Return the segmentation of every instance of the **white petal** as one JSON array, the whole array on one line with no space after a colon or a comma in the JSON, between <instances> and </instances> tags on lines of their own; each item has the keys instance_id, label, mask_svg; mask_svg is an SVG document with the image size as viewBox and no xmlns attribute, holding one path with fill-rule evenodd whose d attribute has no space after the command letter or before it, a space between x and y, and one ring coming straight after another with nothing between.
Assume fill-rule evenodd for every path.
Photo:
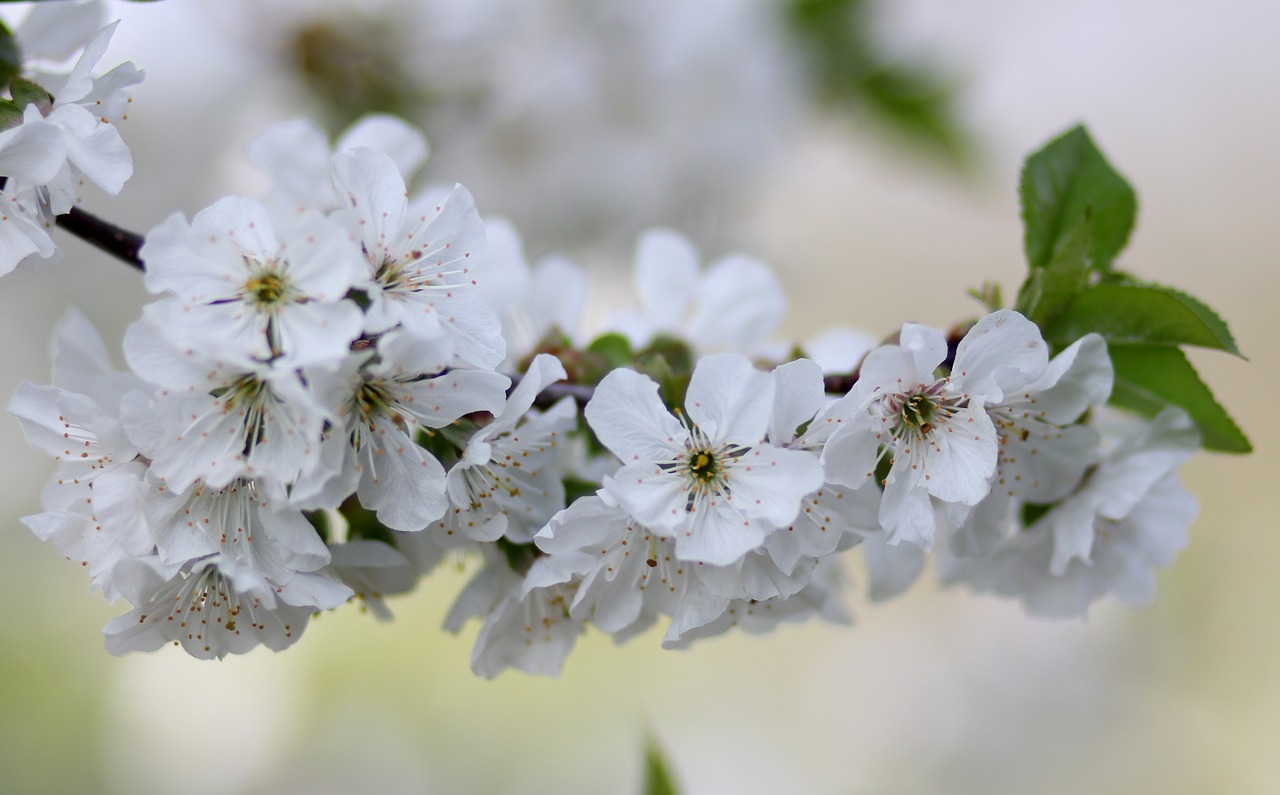
<instances>
[{"instance_id":1,"label":"white petal","mask_svg":"<svg viewBox=\"0 0 1280 795\"><path fill-rule=\"evenodd\" d=\"M56 104L81 101L92 91L93 83L91 72L104 55L116 29L119 24L118 20L107 25L97 32L85 43L83 52L58 90Z\"/></svg>"},{"instance_id":2,"label":"white petal","mask_svg":"<svg viewBox=\"0 0 1280 795\"><path fill-rule=\"evenodd\" d=\"M714 445L733 444L744 446L754 445L763 439L772 414L774 383L768 374L757 371L745 357L735 354L718 354L702 358L696 365L685 397L685 411L698 428Z\"/></svg>"},{"instance_id":3,"label":"white petal","mask_svg":"<svg viewBox=\"0 0 1280 795\"><path fill-rule=\"evenodd\" d=\"M309 209L330 210L337 204L331 180L331 157L326 136L313 122L299 119L274 125L252 142L248 148L249 159L265 171L272 179L274 192L281 194L291 209Z\"/></svg>"},{"instance_id":4,"label":"white petal","mask_svg":"<svg viewBox=\"0 0 1280 795\"><path fill-rule=\"evenodd\" d=\"M921 473L911 471L908 457L903 456L896 460L886 480L880 511L880 521L887 534L887 541L893 545L906 541L926 551L932 547L935 535L936 519L929 495L920 477Z\"/></svg>"},{"instance_id":5,"label":"white petal","mask_svg":"<svg viewBox=\"0 0 1280 795\"><path fill-rule=\"evenodd\" d=\"M926 555L920 547L914 544L887 544L882 535L866 536L860 547L865 557L868 573L870 598L875 601L883 601L901 594L917 579L924 566Z\"/></svg>"},{"instance_id":6,"label":"white petal","mask_svg":"<svg viewBox=\"0 0 1280 795\"><path fill-rule=\"evenodd\" d=\"M1089 406L1104 404L1110 395L1114 380L1114 370L1108 355L1105 341L1099 334L1088 334L1054 357L1040 379L1027 389L1027 398L1035 397L1034 407L1051 423L1064 424L1074 422Z\"/></svg>"},{"instance_id":7,"label":"white petal","mask_svg":"<svg viewBox=\"0 0 1280 795\"><path fill-rule=\"evenodd\" d=\"M103 123L88 110L78 105L64 105L56 108L45 118L62 126L67 133L65 140L68 161L92 182L111 195L117 195L134 172L130 152L114 125Z\"/></svg>"},{"instance_id":8,"label":"white petal","mask_svg":"<svg viewBox=\"0 0 1280 795\"><path fill-rule=\"evenodd\" d=\"M485 371L454 370L442 376L405 384L401 393L404 402L400 407L428 427L437 428L446 426L464 415L481 411L493 413L499 410L506 396L505 391L510 382L507 377L498 373Z\"/></svg>"},{"instance_id":9,"label":"white petal","mask_svg":"<svg viewBox=\"0 0 1280 795\"><path fill-rule=\"evenodd\" d=\"M923 448L922 475L929 475L922 483L932 495L944 501L972 505L977 504L989 491L991 478L997 468L998 442L994 426L986 410L971 406L957 413L944 423L940 422L927 439L914 441L905 440L899 443L899 454L917 445Z\"/></svg>"},{"instance_id":10,"label":"white petal","mask_svg":"<svg viewBox=\"0 0 1280 795\"><path fill-rule=\"evenodd\" d=\"M745 516L762 518L775 527L783 527L791 523L799 512L801 499L821 486L823 482L823 469L814 453L777 448L767 445L759 445L726 465L726 475L732 494L731 501Z\"/></svg>"},{"instance_id":11,"label":"white petal","mask_svg":"<svg viewBox=\"0 0 1280 795\"><path fill-rule=\"evenodd\" d=\"M360 453L363 469L357 492L363 505L376 512L379 520L389 528L410 532L419 531L442 516L449 506L445 494L445 472L439 461L388 420L379 420L375 439Z\"/></svg>"},{"instance_id":12,"label":"white petal","mask_svg":"<svg viewBox=\"0 0 1280 795\"><path fill-rule=\"evenodd\" d=\"M770 441L776 445L786 444L795 438L797 429L814 418L826 402L821 368L814 362L807 359L799 359L776 367L771 374L775 387L774 404L768 434Z\"/></svg>"},{"instance_id":13,"label":"white petal","mask_svg":"<svg viewBox=\"0 0 1280 795\"><path fill-rule=\"evenodd\" d=\"M638 241L635 259L635 286L646 314L656 329L667 331L680 328L689 304L694 298L698 282L698 262L697 253L687 239L672 231L663 229L654 229L646 232ZM635 344L644 345L648 339L637 339Z\"/></svg>"},{"instance_id":14,"label":"white petal","mask_svg":"<svg viewBox=\"0 0 1280 795\"><path fill-rule=\"evenodd\" d=\"M1048 362L1048 349L1037 326L1015 311L1006 309L983 316L959 343L951 380L955 390L983 398L989 402L1001 402L1006 394L1021 389L1041 376Z\"/></svg>"},{"instance_id":15,"label":"white petal","mask_svg":"<svg viewBox=\"0 0 1280 795\"><path fill-rule=\"evenodd\" d=\"M749 552L759 547L767 534L772 528L765 521L748 518L727 499L711 498L698 506L698 510L690 514L686 524L675 532L676 551L680 559L703 562L711 565L726 566L736 563Z\"/></svg>"},{"instance_id":16,"label":"white petal","mask_svg":"<svg viewBox=\"0 0 1280 795\"><path fill-rule=\"evenodd\" d=\"M293 303L284 308L276 318L276 329L279 336L281 355L274 365L278 367L306 367L315 365L334 364L343 360L349 352L351 342L361 335L364 315L352 301L339 301L332 303Z\"/></svg>"},{"instance_id":17,"label":"white petal","mask_svg":"<svg viewBox=\"0 0 1280 795\"><path fill-rule=\"evenodd\" d=\"M667 410L658 396L658 385L648 377L626 369L618 369L609 373L595 389L594 395L583 411L590 427L605 446L626 463L671 460L684 450L689 438L687 430Z\"/></svg>"},{"instance_id":18,"label":"white petal","mask_svg":"<svg viewBox=\"0 0 1280 795\"><path fill-rule=\"evenodd\" d=\"M641 463L624 466L612 477L605 476L603 489L642 523L656 530L670 534L685 525L688 520L686 511L687 485L681 475L665 472L650 464Z\"/></svg>"},{"instance_id":19,"label":"white petal","mask_svg":"<svg viewBox=\"0 0 1280 795\"><path fill-rule=\"evenodd\" d=\"M731 256L717 261L700 281L698 308L690 324L689 336L700 349L711 350L747 351L770 334L778 325L786 311L786 302L781 285L772 271L760 261L740 256Z\"/></svg>"},{"instance_id":20,"label":"white petal","mask_svg":"<svg viewBox=\"0 0 1280 795\"><path fill-rule=\"evenodd\" d=\"M396 260L405 219L407 201L404 181L391 158L384 154L364 148L338 153L333 158L333 179L340 201L354 214L359 236L364 243L369 262L376 268L386 259Z\"/></svg>"},{"instance_id":21,"label":"white petal","mask_svg":"<svg viewBox=\"0 0 1280 795\"><path fill-rule=\"evenodd\" d=\"M547 386L568 377L562 364L556 357L549 354L538 354L530 364L526 372L506 400L500 411L491 411L495 416L493 422L483 428L472 440L478 442L485 442L514 429L521 418L527 414L537 396Z\"/></svg>"},{"instance_id":22,"label":"white petal","mask_svg":"<svg viewBox=\"0 0 1280 795\"><path fill-rule=\"evenodd\" d=\"M105 6L99 2L85 3L36 3L16 31L22 55L27 60L65 61L86 44L93 34L102 28L105 15Z\"/></svg>"},{"instance_id":23,"label":"white petal","mask_svg":"<svg viewBox=\"0 0 1280 795\"><path fill-rule=\"evenodd\" d=\"M1001 464L998 482L992 485L993 491L1001 490L1033 503L1049 503L1062 498L1074 490L1088 467L1098 461L1099 438L1096 430L1082 425L1072 425L1062 428L1032 424L1025 441L1017 430L1007 434L1001 448Z\"/></svg>"},{"instance_id":24,"label":"white petal","mask_svg":"<svg viewBox=\"0 0 1280 795\"><path fill-rule=\"evenodd\" d=\"M37 185L46 183L53 179L67 159L67 147L64 134L59 126L44 119L34 106L29 106L24 115L24 122L17 127L0 132L0 174Z\"/></svg>"},{"instance_id":25,"label":"white petal","mask_svg":"<svg viewBox=\"0 0 1280 795\"><path fill-rule=\"evenodd\" d=\"M319 302L333 302L342 299L353 286L362 281L367 270L366 262L356 242L344 227L321 216L309 214L303 217L283 245L279 246L279 255L287 261L286 274L291 285L302 292L306 298Z\"/></svg>"},{"instance_id":26,"label":"white petal","mask_svg":"<svg viewBox=\"0 0 1280 795\"><path fill-rule=\"evenodd\" d=\"M860 418L843 423L831 436L822 449L821 462L825 468L825 481L857 489L872 481L878 461L881 441L878 436L884 423L878 418L863 414Z\"/></svg>"},{"instance_id":27,"label":"white petal","mask_svg":"<svg viewBox=\"0 0 1280 795\"><path fill-rule=\"evenodd\" d=\"M334 147L335 153L364 147L383 153L390 157L407 183L427 158L429 150L427 141L422 132L399 117L385 114L370 114L360 118L339 138Z\"/></svg>"},{"instance_id":28,"label":"white petal","mask_svg":"<svg viewBox=\"0 0 1280 795\"><path fill-rule=\"evenodd\" d=\"M29 257L36 256L46 259L57 255L58 249L43 228L26 215L24 211L0 192L0 236L0 276L10 273Z\"/></svg>"}]
</instances>

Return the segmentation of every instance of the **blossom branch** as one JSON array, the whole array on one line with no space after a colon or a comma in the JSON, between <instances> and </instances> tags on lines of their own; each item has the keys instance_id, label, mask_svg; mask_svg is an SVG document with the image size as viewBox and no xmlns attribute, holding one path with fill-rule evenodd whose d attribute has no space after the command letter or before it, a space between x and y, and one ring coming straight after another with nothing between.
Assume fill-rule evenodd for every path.
<instances>
[{"instance_id":1,"label":"blossom branch","mask_svg":"<svg viewBox=\"0 0 1280 795\"><path fill-rule=\"evenodd\" d=\"M145 271L145 266L139 256L139 251L145 239L140 235L122 228L75 207L67 213L56 217L57 225L77 237L140 271Z\"/></svg>"}]
</instances>

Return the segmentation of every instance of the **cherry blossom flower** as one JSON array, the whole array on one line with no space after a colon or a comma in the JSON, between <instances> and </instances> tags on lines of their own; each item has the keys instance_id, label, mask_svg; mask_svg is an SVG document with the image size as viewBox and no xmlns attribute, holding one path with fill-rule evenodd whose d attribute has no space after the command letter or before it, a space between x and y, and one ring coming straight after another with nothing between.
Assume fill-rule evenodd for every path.
<instances>
[{"instance_id":1,"label":"cherry blossom flower","mask_svg":"<svg viewBox=\"0 0 1280 795\"><path fill-rule=\"evenodd\" d=\"M125 596L136 609L109 622L103 630L107 651L117 655L132 651L152 651L169 642L182 646L192 656L201 659L221 659L230 654L242 654L261 644L278 652L298 641L314 610L335 608L352 595L349 588L317 574L297 574L287 583L276 586L257 573L216 555L196 561L189 570L174 572L157 558L140 558L120 563L122 571L117 575Z\"/></svg>"},{"instance_id":2,"label":"cherry blossom flower","mask_svg":"<svg viewBox=\"0 0 1280 795\"><path fill-rule=\"evenodd\" d=\"M324 131L312 121L301 119L278 123L269 128L248 146L248 158L271 178L271 189L263 201L271 211L273 219L285 226L312 211L325 213L338 209L341 204L332 179L332 159L334 154L364 147L386 154L392 159L405 182L409 181L427 158L429 148L423 133L397 117L383 114L370 114L359 119L338 138L331 147Z\"/></svg>"},{"instance_id":3,"label":"cherry blossom flower","mask_svg":"<svg viewBox=\"0 0 1280 795\"><path fill-rule=\"evenodd\" d=\"M548 385L565 377L563 366L554 356L539 354L491 422L478 430L466 443L459 461L450 468L447 481L448 510L430 529L440 544L455 545L466 539L488 543L504 536L516 542L527 542L565 503L562 469L557 464L564 435L576 426L577 411L572 398L567 396L545 413L530 412L535 397Z\"/></svg>"},{"instance_id":4,"label":"cherry blossom flower","mask_svg":"<svg viewBox=\"0 0 1280 795\"><path fill-rule=\"evenodd\" d=\"M324 458L331 465L319 471L336 475L329 481L308 479L299 485L293 503L309 507L335 504L352 491L390 529L414 532L439 519L447 510L445 469L437 458L414 439L420 428L443 428L469 412L497 412L502 404L509 378L491 371L456 369L445 372L451 347L443 339L426 346L402 332L392 332L379 339L376 358L370 352L349 357L342 372L323 392L336 407L336 420L326 434Z\"/></svg>"},{"instance_id":5,"label":"cherry blossom flower","mask_svg":"<svg viewBox=\"0 0 1280 795\"><path fill-rule=\"evenodd\" d=\"M701 359L694 370L680 420L668 413L657 395L657 383L631 370L614 370L601 382L584 414L599 439L624 462L622 468L604 483L605 490L642 523L661 534L675 537L678 557L718 565L730 565L761 544L768 534L791 523L799 511L801 498L821 486L823 475L817 457L807 452L777 448L763 441L772 411L773 383L767 374L756 371L744 357L722 353Z\"/></svg>"},{"instance_id":6,"label":"cherry blossom flower","mask_svg":"<svg viewBox=\"0 0 1280 795\"><path fill-rule=\"evenodd\" d=\"M859 380L835 413L843 413L844 420L825 445L822 456L829 481L855 487L873 479L878 460L886 454L892 464L885 479L879 517L891 543L909 542L928 550L934 542L936 522L931 496L961 515L987 495L998 458L998 438L985 404L1003 402L1005 395L1037 379L1047 364L1047 348L1034 324L1009 309L984 316L961 341L950 375L938 376L935 372L947 356L946 338L938 330L905 323L898 344L881 346L868 354L862 366Z\"/></svg>"},{"instance_id":7,"label":"cherry blossom flower","mask_svg":"<svg viewBox=\"0 0 1280 795\"><path fill-rule=\"evenodd\" d=\"M345 210L339 214L361 240L368 266L364 287L369 295L364 328L372 334L400 326L411 336L424 342L446 335L454 345L455 354L463 363L483 369L493 369L506 357L499 320L474 292L473 258L485 249L484 227L469 193L460 185L423 209L409 207L404 183L393 161L386 155L364 148L337 154L333 160L334 178Z\"/></svg>"},{"instance_id":8,"label":"cherry blossom flower","mask_svg":"<svg viewBox=\"0 0 1280 795\"><path fill-rule=\"evenodd\" d=\"M749 352L775 328L784 314L786 305L781 284L767 266L756 260L739 255L725 257L712 264L704 274L699 271L697 254L691 243L682 236L668 230L657 229L647 232L636 245L635 286L641 308L616 314L610 325L630 338L635 347L645 346L656 334L673 334L689 340L700 352Z\"/></svg>"},{"instance_id":9,"label":"cherry blossom flower","mask_svg":"<svg viewBox=\"0 0 1280 795\"><path fill-rule=\"evenodd\" d=\"M977 590L1017 598L1032 615L1056 618L1084 616L1092 602L1109 594L1134 607L1148 603L1155 596L1155 568L1169 565L1188 541L1187 530L1196 515L1197 502L1182 486L1174 471L1199 446L1200 434L1183 411L1167 408L1151 422L1133 419L1109 423L1103 428L1111 449L1080 486L1078 490L1033 523L1008 537L986 556L945 561L945 580L966 582Z\"/></svg>"},{"instance_id":10,"label":"cherry blossom flower","mask_svg":"<svg viewBox=\"0 0 1280 795\"><path fill-rule=\"evenodd\" d=\"M364 274L363 257L348 231L316 214L303 217L287 237L278 240L264 205L252 200L228 197L199 212L189 224L181 214L175 214L151 231L140 253L147 267L144 281L153 293L170 293L182 307L183 317L170 317L169 332L191 342L214 340L231 355L291 367L338 362L361 333L364 317L354 302L343 299Z\"/></svg>"}]
</instances>

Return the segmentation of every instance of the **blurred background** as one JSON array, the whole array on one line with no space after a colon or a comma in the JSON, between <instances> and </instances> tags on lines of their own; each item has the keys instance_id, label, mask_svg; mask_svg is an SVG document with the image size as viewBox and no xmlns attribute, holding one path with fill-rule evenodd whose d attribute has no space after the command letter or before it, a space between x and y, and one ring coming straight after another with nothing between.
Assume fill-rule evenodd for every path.
<instances>
[{"instance_id":1,"label":"blurred background","mask_svg":"<svg viewBox=\"0 0 1280 795\"><path fill-rule=\"evenodd\" d=\"M740 250L775 266L792 305L785 333L798 338L840 322L885 335L906 319L944 326L979 312L964 290L995 278L1011 296L1024 272L1015 188L1022 157L1080 120L1140 195L1139 225L1120 266L1198 295L1228 319L1249 361L1192 353L1197 366L1259 450L1248 458L1200 454L1183 472L1202 504L1189 549L1161 578L1157 604L1140 612L1100 603L1085 622L1033 622L1012 605L921 582L906 597L878 606L856 598L857 625L784 627L768 637L727 636L665 653L653 631L618 649L597 633L584 636L558 681L508 673L489 683L467 666L476 626L454 638L438 627L467 572L439 571L414 595L393 601L397 621L382 625L351 607L318 618L295 649L203 664L174 649L117 659L103 652L99 627L124 609L90 594L82 572L20 526L54 465L26 444L16 420L0 424L0 792L205 793L636 793L645 735L655 736L686 793L1270 793L1280 791L1280 637L1279 432L1251 409L1280 385L1275 228L1280 220L1280 5L1247 0L1024 3L994 0L487 0L403 2L195 0L111 7L122 23L103 65L130 59L148 71L123 130L137 168L121 199L86 196L85 208L143 232L177 209L191 214L227 193L256 195L265 185L243 158L244 146L270 123L307 114L335 133L366 110L395 109L426 129L433 151L422 182L464 182L483 212L512 218L533 257L560 251L589 268L597 296L623 293L636 232L658 223L685 231L709 258ZM49 378L48 339L68 304L80 306L114 347L147 298L136 274L62 234L66 262L43 273L10 275L0 286L0 393Z\"/></svg>"}]
</instances>

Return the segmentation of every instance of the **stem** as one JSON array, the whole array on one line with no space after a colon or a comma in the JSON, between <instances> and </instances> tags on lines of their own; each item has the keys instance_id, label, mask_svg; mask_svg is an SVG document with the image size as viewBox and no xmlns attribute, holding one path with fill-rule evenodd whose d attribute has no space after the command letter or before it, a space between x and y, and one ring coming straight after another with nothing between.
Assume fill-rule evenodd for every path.
<instances>
[{"instance_id":1,"label":"stem","mask_svg":"<svg viewBox=\"0 0 1280 795\"><path fill-rule=\"evenodd\" d=\"M67 214L59 215L56 219L57 225L72 234L140 271L144 271L145 267L138 253L144 241L142 236L105 221L74 206Z\"/></svg>"},{"instance_id":2,"label":"stem","mask_svg":"<svg viewBox=\"0 0 1280 795\"><path fill-rule=\"evenodd\" d=\"M590 385L564 382L558 382L545 386L535 399L535 405L541 408L548 408L566 396L572 396L579 406L585 406L593 397L595 387ZM505 373L512 381L508 394L519 384L523 376L517 373Z\"/></svg>"},{"instance_id":3,"label":"stem","mask_svg":"<svg viewBox=\"0 0 1280 795\"><path fill-rule=\"evenodd\" d=\"M535 406L546 409L566 396L572 396L580 406L585 406L594 395L594 386L585 384L558 382L546 386L535 399ZM828 375L824 377L824 390L827 394L844 396L858 380L859 372L856 367L851 373ZM505 373L512 381L508 394L520 383L522 375L517 373Z\"/></svg>"}]
</instances>

